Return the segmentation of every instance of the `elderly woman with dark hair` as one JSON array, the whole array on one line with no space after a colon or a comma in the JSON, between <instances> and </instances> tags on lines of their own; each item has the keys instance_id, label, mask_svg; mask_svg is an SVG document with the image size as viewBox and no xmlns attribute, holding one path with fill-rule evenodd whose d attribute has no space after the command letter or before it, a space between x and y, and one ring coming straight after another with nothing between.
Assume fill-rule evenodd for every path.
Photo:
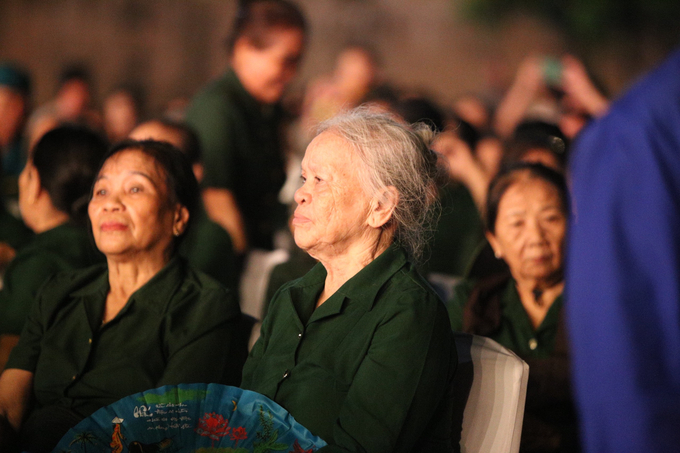
<instances>
[{"instance_id":1,"label":"elderly woman with dark hair","mask_svg":"<svg viewBox=\"0 0 680 453\"><path fill-rule=\"evenodd\" d=\"M423 245L422 232L436 194L437 156L428 146L432 134L427 127L411 129L385 116L358 109L322 123L320 132L308 147L302 163L303 186L294 194L297 206L293 220L295 243L320 262L305 276L282 287L273 298L258 339L245 366L242 387L263 393L278 402L309 430L329 443L318 452L376 452L449 451L451 420L441 416L449 374L456 362L445 306L410 262L410 257L418 257Z\"/></svg>"},{"instance_id":2,"label":"elderly woman with dark hair","mask_svg":"<svg viewBox=\"0 0 680 453\"><path fill-rule=\"evenodd\" d=\"M568 354L563 312L564 266L564 251L569 204L567 187L563 176L554 170L537 163L520 163L502 170L491 183L487 197L487 237L496 256L507 264L507 271L498 273L476 280L467 280L457 287L448 308L453 329L489 337L516 353L529 363L530 371L520 452L565 452L578 451L576 420L570 392Z\"/></svg>"},{"instance_id":3,"label":"elderly woman with dark hair","mask_svg":"<svg viewBox=\"0 0 680 453\"><path fill-rule=\"evenodd\" d=\"M109 152L98 172L88 210L96 245L106 257L107 266L56 274L41 287L20 339L0 380L0 445L19 432L23 449L34 452L51 450L67 429L97 409L130 394L163 385L196 382L220 382L225 373L231 328L239 316L239 308L229 293L214 280L190 268L176 254L177 245L187 230L198 194L198 186L190 166L180 151L168 144L150 141L120 143Z\"/></svg>"}]
</instances>

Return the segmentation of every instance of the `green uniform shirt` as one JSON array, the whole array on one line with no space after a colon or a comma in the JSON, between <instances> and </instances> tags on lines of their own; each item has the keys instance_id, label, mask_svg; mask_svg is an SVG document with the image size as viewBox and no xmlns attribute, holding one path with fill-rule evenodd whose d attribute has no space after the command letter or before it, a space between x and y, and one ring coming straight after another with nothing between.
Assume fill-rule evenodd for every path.
<instances>
[{"instance_id":1,"label":"green uniform shirt","mask_svg":"<svg viewBox=\"0 0 680 453\"><path fill-rule=\"evenodd\" d=\"M186 258L190 265L214 278L236 295L238 290L239 273L237 269L237 263L230 235L221 226L209 219L202 205L191 214L194 218L188 231L179 248L180 255Z\"/></svg>"},{"instance_id":2,"label":"green uniform shirt","mask_svg":"<svg viewBox=\"0 0 680 453\"><path fill-rule=\"evenodd\" d=\"M461 184L449 184L440 190L439 200L441 204L441 214L438 220L432 240L428 248L429 252L429 258L423 268L424 275L435 272L456 276L463 276L479 245L484 238L483 224L477 208L468 190Z\"/></svg>"},{"instance_id":3,"label":"green uniform shirt","mask_svg":"<svg viewBox=\"0 0 680 453\"><path fill-rule=\"evenodd\" d=\"M11 215L3 206L1 196L0 198L0 242L4 242L8 244L17 251L29 242L33 236L33 232L20 220Z\"/></svg>"},{"instance_id":4,"label":"green uniform shirt","mask_svg":"<svg viewBox=\"0 0 680 453\"><path fill-rule=\"evenodd\" d=\"M63 406L85 417L101 407L110 404L127 395L168 384L204 382L220 382L228 365L226 359L230 345L230 334L240 314L238 306L229 292L211 278L189 268L181 258L175 257L147 283L135 292L114 319L102 326L106 297L109 289L108 271L102 266L56 274L43 285L17 345L12 352L7 367L34 372L33 390L39 407L50 405Z\"/></svg>"},{"instance_id":5,"label":"green uniform shirt","mask_svg":"<svg viewBox=\"0 0 680 453\"><path fill-rule=\"evenodd\" d=\"M102 260L102 256L94 247L85 229L69 224L63 224L48 231L35 235L31 242L19 250L17 254L8 267L3 278L3 287L0 293L0 334L20 334L23 326L42 283L51 275L56 272L87 267Z\"/></svg>"},{"instance_id":6,"label":"green uniform shirt","mask_svg":"<svg viewBox=\"0 0 680 453\"><path fill-rule=\"evenodd\" d=\"M563 305L562 295L557 296L539 327L535 330L521 302L514 279L510 279L502 294L501 301L501 322L499 327L490 338L524 358L547 358L551 356L554 350L559 318ZM463 308L467 302L474 286L474 281L465 281L456 287L453 297L448 306L451 323L453 330L462 330L462 314Z\"/></svg>"},{"instance_id":7,"label":"green uniform shirt","mask_svg":"<svg viewBox=\"0 0 680 453\"><path fill-rule=\"evenodd\" d=\"M204 170L203 186L227 189L233 192L244 220L247 237L251 248L273 249L272 235L278 226L285 224L286 209L278 200L278 194L285 181L285 170L280 137L281 108L277 105L271 106L259 104L245 89L231 69L221 78L210 84L195 97L187 112L186 120L196 131L200 139L203 152Z\"/></svg>"},{"instance_id":8,"label":"green uniform shirt","mask_svg":"<svg viewBox=\"0 0 680 453\"><path fill-rule=\"evenodd\" d=\"M447 377L453 362L451 331L444 306L433 291L407 260L404 251L393 245L347 282L319 307L314 307L323 288L326 275L324 267L319 263L304 277L283 287L275 296L262 326L261 334L244 367L242 386L264 394L280 404L313 433L330 443L318 453L356 451L387 452L436 451L419 441L434 420L448 424L446 433L450 436L451 422L435 415L447 389Z\"/></svg>"}]
</instances>

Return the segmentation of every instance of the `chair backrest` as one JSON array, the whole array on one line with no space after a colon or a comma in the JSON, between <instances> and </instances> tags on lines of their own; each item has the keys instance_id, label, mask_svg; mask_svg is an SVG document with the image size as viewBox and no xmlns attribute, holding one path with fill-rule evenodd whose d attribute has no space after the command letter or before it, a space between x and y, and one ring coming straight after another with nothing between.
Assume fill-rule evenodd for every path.
<instances>
[{"instance_id":1,"label":"chair backrest","mask_svg":"<svg viewBox=\"0 0 680 453\"><path fill-rule=\"evenodd\" d=\"M518 453L522 428L528 378L529 366L514 353L508 350L489 338L470 334L455 333L455 341L458 354L459 367L464 367L471 362L474 372L472 383L463 416L461 439L461 453Z\"/></svg>"}]
</instances>

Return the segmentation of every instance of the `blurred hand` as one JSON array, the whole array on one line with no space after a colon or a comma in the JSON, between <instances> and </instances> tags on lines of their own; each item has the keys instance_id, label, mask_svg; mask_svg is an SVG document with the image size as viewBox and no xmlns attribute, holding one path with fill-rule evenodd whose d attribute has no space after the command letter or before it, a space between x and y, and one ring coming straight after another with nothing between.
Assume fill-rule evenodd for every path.
<instances>
[{"instance_id":1,"label":"blurred hand","mask_svg":"<svg viewBox=\"0 0 680 453\"><path fill-rule=\"evenodd\" d=\"M565 55L562 59L562 84L565 94L569 99L565 101L585 112L594 116L600 115L606 111L608 107L608 100L599 92L590 79L584 66L579 60L570 55Z\"/></svg>"},{"instance_id":2,"label":"blurred hand","mask_svg":"<svg viewBox=\"0 0 680 453\"><path fill-rule=\"evenodd\" d=\"M0 271L4 271L7 265L15 258L16 252L10 245L4 242L0 242Z\"/></svg>"}]
</instances>

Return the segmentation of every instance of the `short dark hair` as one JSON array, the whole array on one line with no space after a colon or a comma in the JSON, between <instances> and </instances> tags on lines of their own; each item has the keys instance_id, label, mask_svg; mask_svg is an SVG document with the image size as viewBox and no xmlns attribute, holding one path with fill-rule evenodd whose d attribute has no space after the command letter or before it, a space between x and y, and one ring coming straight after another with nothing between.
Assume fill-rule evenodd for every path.
<instances>
[{"instance_id":1,"label":"short dark hair","mask_svg":"<svg viewBox=\"0 0 680 453\"><path fill-rule=\"evenodd\" d=\"M296 29L301 30L305 35L307 30L307 23L301 10L292 2L285 0L240 0L232 31L227 41L228 50L231 53L237 40L242 37L246 37L253 45L259 48L266 47L265 37L268 32L273 28Z\"/></svg>"},{"instance_id":2,"label":"short dark hair","mask_svg":"<svg viewBox=\"0 0 680 453\"><path fill-rule=\"evenodd\" d=\"M510 187L522 178L522 174L528 173L530 177L542 180L550 184L556 188L564 209L564 213L568 216L570 211L570 202L568 190L564 176L555 170L538 163L520 162L511 165L501 170L494 178L491 182L488 190L486 204L486 230L495 235L495 226L500 202L504 195Z\"/></svg>"},{"instance_id":3,"label":"short dark hair","mask_svg":"<svg viewBox=\"0 0 680 453\"><path fill-rule=\"evenodd\" d=\"M82 64L77 63L75 64L71 64L65 67L61 72L59 78L59 87L63 86L66 83L73 80L79 80L83 82L88 85L91 83L91 76L89 71L86 66Z\"/></svg>"},{"instance_id":4,"label":"short dark hair","mask_svg":"<svg viewBox=\"0 0 680 453\"><path fill-rule=\"evenodd\" d=\"M505 151L501 167L510 166L517 162L522 160L523 156L529 151L537 148L544 149L553 154L562 168L566 165L569 142L566 136L557 125L541 121L526 121L519 124L515 130L512 137L505 143Z\"/></svg>"},{"instance_id":5,"label":"short dark hair","mask_svg":"<svg viewBox=\"0 0 680 453\"><path fill-rule=\"evenodd\" d=\"M97 133L83 126L69 125L64 125L47 132L37 143L32 153L31 160L39 175L40 183L50 196L53 205L59 210L68 214L73 221L83 225L87 223L87 207L93 183L98 171L100 163L107 150L107 145L103 137Z\"/></svg>"},{"instance_id":6,"label":"short dark hair","mask_svg":"<svg viewBox=\"0 0 680 453\"><path fill-rule=\"evenodd\" d=\"M135 140L127 139L116 144L107 152L100 166L99 172L108 159L120 152L128 150L137 150L152 158L161 168L165 175L165 181L169 198L167 202L172 205L178 203L186 208L189 213L189 221L182 235L175 239L175 249L190 227L197 210L199 199L199 187L189 162L185 155L178 149L169 143L155 140Z\"/></svg>"},{"instance_id":7,"label":"short dark hair","mask_svg":"<svg viewBox=\"0 0 680 453\"><path fill-rule=\"evenodd\" d=\"M181 136L182 144L178 149L183 152L190 164L196 164L202 161L202 150L199 137L193 128L184 122L164 118L159 120L158 119L159 124L175 131Z\"/></svg>"}]
</instances>

